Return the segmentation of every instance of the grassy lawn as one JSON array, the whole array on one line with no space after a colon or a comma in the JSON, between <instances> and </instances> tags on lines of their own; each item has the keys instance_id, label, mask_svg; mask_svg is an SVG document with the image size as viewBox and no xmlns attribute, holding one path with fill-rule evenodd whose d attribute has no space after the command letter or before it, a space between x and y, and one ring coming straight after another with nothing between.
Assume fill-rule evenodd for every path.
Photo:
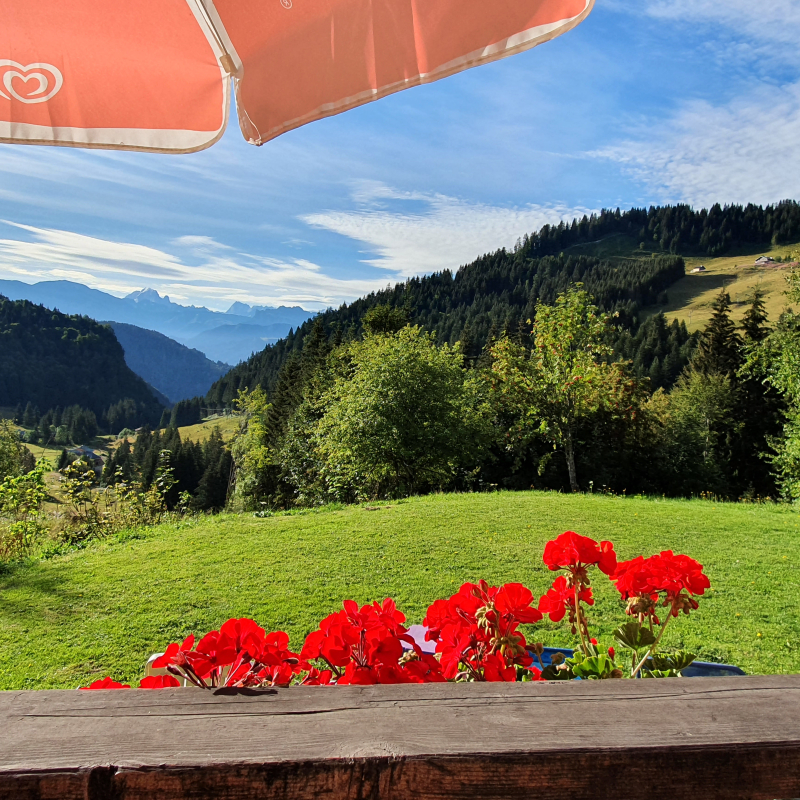
<instances>
[{"instance_id":1,"label":"grassy lawn","mask_svg":"<svg viewBox=\"0 0 800 800\"><path fill-rule=\"evenodd\" d=\"M299 650L303 636L347 597L363 601L393 596L412 622L420 622L430 601L453 593L463 581L484 578L491 582L521 581L540 595L552 577L540 561L544 542L566 529L613 541L622 558L669 548L690 554L705 564L713 587L692 617L673 622L665 638L669 644L688 647L704 658L738 664L751 673L800 672L800 532L798 515L787 508L529 492L426 497L373 508L359 507L265 518L229 515L129 534L67 555L15 566L0 574L0 689L71 687L106 674L129 681L138 679L147 656L191 632L204 633L231 616L251 616L269 629L285 629ZM623 617L611 583L600 575L594 588L599 599L592 615L601 643L610 644L609 633ZM566 646L573 641L563 625L539 624L533 639Z\"/></svg>"}]
</instances>

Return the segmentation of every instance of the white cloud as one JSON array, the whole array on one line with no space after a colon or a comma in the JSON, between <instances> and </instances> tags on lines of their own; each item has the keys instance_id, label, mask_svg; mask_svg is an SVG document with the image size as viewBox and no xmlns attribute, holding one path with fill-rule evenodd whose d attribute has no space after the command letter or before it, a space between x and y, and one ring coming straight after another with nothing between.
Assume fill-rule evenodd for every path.
<instances>
[{"instance_id":1,"label":"white cloud","mask_svg":"<svg viewBox=\"0 0 800 800\"><path fill-rule=\"evenodd\" d=\"M193 303L219 309L227 308L234 300L263 305L300 304L312 310L338 304L383 287L386 279L343 279L324 274L320 266L305 259L273 259L238 253L208 237L182 237L172 242L202 256L197 263L191 263L163 250L132 243L110 241L67 231L7 223L14 229L26 232L27 238L0 238L0 274L30 281L51 280L69 280L82 283L120 295L147 286L169 295L173 301Z\"/></svg>"},{"instance_id":2,"label":"white cloud","mask_svg":"<svg viewBox=\"0 0 800 800\"><path fill-rule=\"evenodd\" d=\"M727 105L715 106L707 102L697 102L687 105L669 122L643 127L627 141L591 154L618 163L664 201L684 201L700 206L716 202L765 203L797 197L800 184L800 84L783 88L763 87Z\"/></svg>"},{"instance_id":3,"label":"white cloud","mask_svg":"<svg viewBox=\"0 0 800 800\"><path fill-rule=\"evenodd\" d=\"M688 39L701 45L726 67L728 98L736 92L735 99L723 102L710 98L686 101L667 119L650 118L631 131L626 140L590 154L616 163L662 201L685 201L699 206L719 202L746 202L769 203L798 196L800 181L800 58L800 2L796 0L725 0L609 0L614 9L648 16L672 28L686 26Z\"/></svg>"},{"instance_id":4,"label":"white cloud","mask_svg":"<svg viewBox=\"0 0 800 800\"><path fill-rule=\"evenodd\" d=\"M181 262L175 257L156 249L136 244L115 242L56 229L45 229L4 221L8 225L32 234L33 241L13 239L0 239L0 257L4 262L17 265L31 262L55 268L82 268L90 272L102 267L103 273L117 275L138 275L160 279L180 276L182 269Z\"/></svg>"},{"instance_id":5,"label":"white cloud","mask_svg":"<svg viewBox=\"0 0 800 800\"><path fill-rule=\"evenodd\" d=\"M172 240L171 244L182 247L185 247L193 250L200 249L204 251L225 250L233 249L229 246L218 242L211 237L198 235L185 235Z\"/></svg>"},{"instance_id":6,"label":"white cloud","mask_svg":"<svg viewBox=\"0 0 800 800\"><path fill-rule=\"evenodd\" d=\"M736 33L759 39L765 39L775 42L796 42L796 34L800 25L800 3L794 0L727 0L723 3L718 0L627 0L626 5L642 7L648 15L660 19L679 22L698 22L724 25Z\"/></svg>"},{"instance_id":7,"label":"white cloud","mask_svg":"<svg viewBox=\"0 0 800 800\"><path fill-rule=\"evenodd\" d=\"M354 210L321 212L302 216L303 221L315 227L328 230L368 245L371 254L362 263L391 271L402 278L448 269L455 269L474 260L480 254L511 246L525 233L534 231L547 223L552 224L588 212L563 206L528 205L520 207L502 207L471 203L444 195L400 192L377 182L356 188L353 199L368 206ZM388 210L382 200L410 201L421 207L418 211Z\"/></svg>"},{"instance_id":8,"label":"white cloud","mask_svg":"<svg viewBox=\"0 0 800 800\"><path fill-rule=\"evenodd\" d=\"M128 242L117 242L62 230L7 223L20 236L0 238L0 273L33 281L60 279L76 281L120 295L150 286L175 301L226 309L234 300L263 305L298 304L312 310L349 301L404 278L461 266L483 253L514 244L522 234L587 212L560 206L499 207L472 203L442 195L399 191L381 183L358 184L353 193L356 209L311 214L301 218L307 225L336 233L364 244L364 259L350 273L358 277L342 276L306 258L278 258L237 251L209 236L189 235L172 238L170 245L174 252Z\"/></svg>"},{"instance_id":9,"label":"white cloud","mask_svg":"<svg viewBox=\"0 0 800 800\"><path fill-rule=\"evenodd\" d=\"M800 3L795 0L655 0L606 0L606 8L650 19L670 31L682 33L688 47L701 48L705 56L732 75L737 73L751 80L757 77L771 81L776 73L787 69L794 70L800 65L800 49L797 44L800 27Z\"/></svg>"}]
</instances>

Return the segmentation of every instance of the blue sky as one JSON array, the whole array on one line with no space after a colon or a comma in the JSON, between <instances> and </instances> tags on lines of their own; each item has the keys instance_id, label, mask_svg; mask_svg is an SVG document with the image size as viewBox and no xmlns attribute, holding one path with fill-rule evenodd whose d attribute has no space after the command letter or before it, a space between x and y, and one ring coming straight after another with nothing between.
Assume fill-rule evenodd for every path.
<instances>
[{"instance_id":1,"label":"blue sky","mask_svg":"<svg viewBox=\"0 0 800 800\"><path fill-rule=\"evenodd\" d=\"M597 0L593 14L575 30L532 51L405 92L294 131L257 149L244 142L234 120L220 143L199 154L175 156L0 145L0 277L27 281L70 279L120 295L150 286L177 302L225 309L235 300L256 304L298 304L312 310L335 305L410 276L461 265L547 223L602 208L682 201L700 207L715 202L774 202L800 193L800 0Z\"/></svg>"}]
</instances>

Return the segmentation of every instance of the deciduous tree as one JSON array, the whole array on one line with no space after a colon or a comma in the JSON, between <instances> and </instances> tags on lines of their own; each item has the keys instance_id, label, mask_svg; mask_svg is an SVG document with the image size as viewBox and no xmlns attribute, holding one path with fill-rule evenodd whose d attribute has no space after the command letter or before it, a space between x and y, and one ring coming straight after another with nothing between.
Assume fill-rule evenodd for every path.
<instances>
[{"instance_id":1,"label":"deciduous tree","mask_svg":"<svg viewBox=\"0 0 800 800\"><path fill-rule=\"evenodd\" d=\"M588 294L579 285L558 296L554 306L537 305L533 331L533 347L531 351L505 337L492 347L493 362L489 371L493 395L499 406L512 413L516 420L513 430L501 433L511 447L525 444L534 436L544 437L555 448L563 448L572 492L580 489L575 463L576 431L580 422L601 410L624 414L631 413L636 383L628 374L626 364L606 362L613 351L607 342L611 321L608 315L599 313Z\"/></svg>"}]
</instances>

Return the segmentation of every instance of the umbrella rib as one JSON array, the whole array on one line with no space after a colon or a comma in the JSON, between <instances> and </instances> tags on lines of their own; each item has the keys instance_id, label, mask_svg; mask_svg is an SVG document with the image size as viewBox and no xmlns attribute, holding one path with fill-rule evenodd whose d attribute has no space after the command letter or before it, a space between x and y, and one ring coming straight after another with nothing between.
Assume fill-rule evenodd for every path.
<instances>
[{"instance_id":1,"label":"umbrella rib","mask_svg":"<svg viewBox=\"0 0 800 800\"><path fill-rule=\"evenodd\" d=\"M227 49L224 41L202 0L193 0L196 6L199 10L205 22L212 34L219 49L222 54L219 59L222 66L229 75L233 76L237 71L234 61Z\"/></svg>"}]
</instances>

